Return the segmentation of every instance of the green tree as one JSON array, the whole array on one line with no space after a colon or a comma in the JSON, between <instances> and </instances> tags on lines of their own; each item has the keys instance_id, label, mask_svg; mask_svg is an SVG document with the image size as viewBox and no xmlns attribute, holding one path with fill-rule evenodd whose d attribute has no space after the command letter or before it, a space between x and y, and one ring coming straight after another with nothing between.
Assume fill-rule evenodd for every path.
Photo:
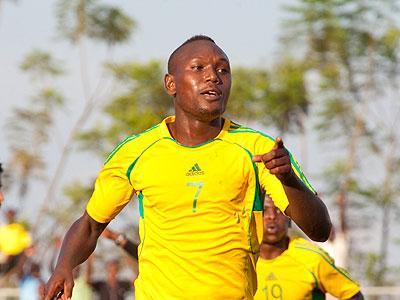
<instances>
[{"instance_id":1,"label":"green tree","mask_svg":"<svg viewBox=\"0 0 400 300\"><path fill-rule=\"evenodd\" d=\"M15 170L13 173L15 177L13 181L19 183L18 192L20 203L21 204L27 193L32 179L43 179L44 175L44 170L46 165L43 156L43 151L49 140L55 121L55 112L63 107L64 102L64 98L54 86L54 79L63 74L63 70L59 68L59 62L53 58L50 54L42 50L34 50L27 55L21 64L21 69L31 76L37 85L37 94L32 97L27 107L19 108L14 108L12 116L8 119L7 126L7 133L10 141L11 157L11 169Z\"/></svg>"},{"instance_id":2,"label":"green tree","mask_svg":"<svg viewBox=\"0 0 400 300\"><path fill-rule=\"evenodd\" d=\"M310 102L307 94L304 77L307 70L306 65L302 62L289 57L284 57L280 62L271 67L271 69L263 68L239 67L234 69L232 74L233 82L228 108L228 114L247 123L252 120L259 122L266 126L274 126L281 132L294 132L303 131L303 115L307 115L308 109Z\"/></svg>"},{"instance_id":3,"label":"green tree","mask_svg":"<svg viewBox=\"0 0 400 300\"><path fill-rule=\"evenodd\" d=\"M105 105L103 110L107 124L100 121L97 122L95 127L80 134L81 148L96 152L99 156L104 158L107 152L126 136L139 133L162 120L162 118L172 113L173 101L165 92L163 84L163 78L164 74L162 64L158 61L151 61L147 63L128 63L108 65L108 68L114 78L119 82L120 88L120 92Z\"/></svg>"},{"instance_id":4,"label":"green tree","mask_svg":"<svg viewBox=\"0 0 400 300\"><path fill-rule=\"evenodd\" d=\"M83 98L83 106L79 115L70 129L59 158L54 175L52 176L34 228L35 230L43 213L50 210L51 203L55 196L62 174L66 168L69 155L74 148L74 144L75 140L86 123L96 106L99 98L99 89L104 83L104 74L100 75L95 89L91 89L88 75L86 56L84 44L84 39L92 39L96 41L102 42L108 47L108 53L106 57L110 60L112 47L116 46L129 40L135 26L135 22L121 10L117 7L104 5L95 0L72 0L74 1L58 0L56 12L58 24L58 28L60 35L72 43L72 45L78 45L80 53L81 80L84 93Z\"/></svg>"}]
</instances>

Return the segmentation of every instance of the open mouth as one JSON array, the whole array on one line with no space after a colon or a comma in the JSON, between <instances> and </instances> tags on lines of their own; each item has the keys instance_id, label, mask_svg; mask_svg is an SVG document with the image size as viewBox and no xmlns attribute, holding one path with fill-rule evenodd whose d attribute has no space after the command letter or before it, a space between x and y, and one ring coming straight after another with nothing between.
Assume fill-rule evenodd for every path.
<instances>
[{"instance_id":1,"label":"open mouth","mask_svg":"<svg viewBox=\"0 0 400 300\"><path fill-rule=\"evenodd\" d=\"M204 96L208 99L213 100L221 99L220 98L222 94L219 90L215 89L208 89L210 90L206 90L200 93Z\"/></svg>"},{"instance_id":2,"label":"open mouth","mask_svg":"<svg viewBox=\"0 0 400 300\"><path fill-rule=\"evenodd\" d=\"M269 223L271 224L267 224L265 229L268 233L272 233L272 234L277 232L278 230L278 226L274 223Z\"/></svg>"}]
</instances>

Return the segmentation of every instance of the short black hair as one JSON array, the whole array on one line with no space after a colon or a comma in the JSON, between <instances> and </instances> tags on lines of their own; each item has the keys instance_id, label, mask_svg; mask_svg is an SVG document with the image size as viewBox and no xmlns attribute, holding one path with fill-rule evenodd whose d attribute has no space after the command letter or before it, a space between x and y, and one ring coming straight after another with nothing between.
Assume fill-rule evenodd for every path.
<instances>
[{"instance_id":1,"label":"short black hair","mask_svg":"<svg viewBox=\"0 0 400 300\"><path fill-rule=\"evenodd\" d=\"M177 48L173 51L168 60L168 73L171 73L172 65L173 58L174 58L181 48L190 43L196 41L202 40L209 41L215 44L216 44L214 40L208 36L204 35L195 35L188 39Z\"/></svg>"}]
</instances>

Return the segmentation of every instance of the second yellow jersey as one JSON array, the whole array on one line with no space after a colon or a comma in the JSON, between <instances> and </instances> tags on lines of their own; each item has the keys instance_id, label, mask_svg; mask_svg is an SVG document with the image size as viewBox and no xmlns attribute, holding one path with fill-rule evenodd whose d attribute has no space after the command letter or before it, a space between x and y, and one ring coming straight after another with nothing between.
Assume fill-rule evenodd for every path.
<instances>
[{"instance_id":1,"label":"second yellow jersey","mask_svg":"<svg viewBox=\"0 0 400 300\"><path fill-rule=\"evenodd\" d=\"M16 255L20 253L25 249L31 245L32 241L31 237L26 230L24 226L18 223L12 223L6 225L0 226L0 253L7 255Z\"/></svg>"},{"instance_id":2,"label":"second yellow jersey","mask_svg":"<svg viewBox=\"0 0 400 300\"><path fill-rule=\"evenodd\" d=\"M166 124L174 121L174 117L169 117L158 125L139 135L129 137L111 153L96 181L94 193L87 207L87 211L92 218L99 222L108 222L117 215L135 192L138 196L140 215L139 231L141 242L139 246L139 275L135 283L136 299L252 299L257 286L255 265L259 251L256 223L262 224L262 200L259 189L268 190L278 207L284 211L289 203L279 180L268 172L262 164L252 163L252 155L266 153L274 147L274 140L253 130L241 127L225 119L223 129L215 139L195 147L182 146L172 138ZM294 168L300 178L304 178L296 164Z\"/></svg>"},{"instance_id":3,"label":"second yellow jersey","mask_svg":"<svg viewBox=\"0 0 400 300\"><path fill-rule=\"evenodd\" d=\"M332 258L325 252L313 244L301 238L291 238L288 249L279 256L271 260L267 260L260 258L257 263L258 289L254 299L257 300L316 300L325 299L325 293L328 293L340 299L349 299L361 290L358 283L353 280L346 271L336 266Z\"/></svg>"}]
</instances>

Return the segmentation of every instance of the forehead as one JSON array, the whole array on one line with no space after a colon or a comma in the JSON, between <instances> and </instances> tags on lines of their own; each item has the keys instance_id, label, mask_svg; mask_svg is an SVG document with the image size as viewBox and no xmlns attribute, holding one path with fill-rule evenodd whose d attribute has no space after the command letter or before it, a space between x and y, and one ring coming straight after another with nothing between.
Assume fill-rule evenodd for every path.
<instances>
[{"instance_id":1,"label":"forehead","mask_svg":"<svg viewBox=\"0 0 400 300\"><path fill-rule=\"evenodd\" d=\"M272 199L267 196L268 197L265 197L264 203L264 207L267 208L274 208L277 206L275 206L273 201L272 200Z\"/></svg>"},{"instance_id":2,"label":"forehead","mask_svg":"<svg viewBox=\"0 0 400 300\"><path fill-rule=\"evenodd\" d=\"M228 58L224 51L220 48L214 43L210 41L204 40L194 41L189 43L185 45L179 50L177 54L177 58L182 62L189 61L196 58L203 59L207 59L224 60L229 62Z\"/></svg>"}]
</instances>

